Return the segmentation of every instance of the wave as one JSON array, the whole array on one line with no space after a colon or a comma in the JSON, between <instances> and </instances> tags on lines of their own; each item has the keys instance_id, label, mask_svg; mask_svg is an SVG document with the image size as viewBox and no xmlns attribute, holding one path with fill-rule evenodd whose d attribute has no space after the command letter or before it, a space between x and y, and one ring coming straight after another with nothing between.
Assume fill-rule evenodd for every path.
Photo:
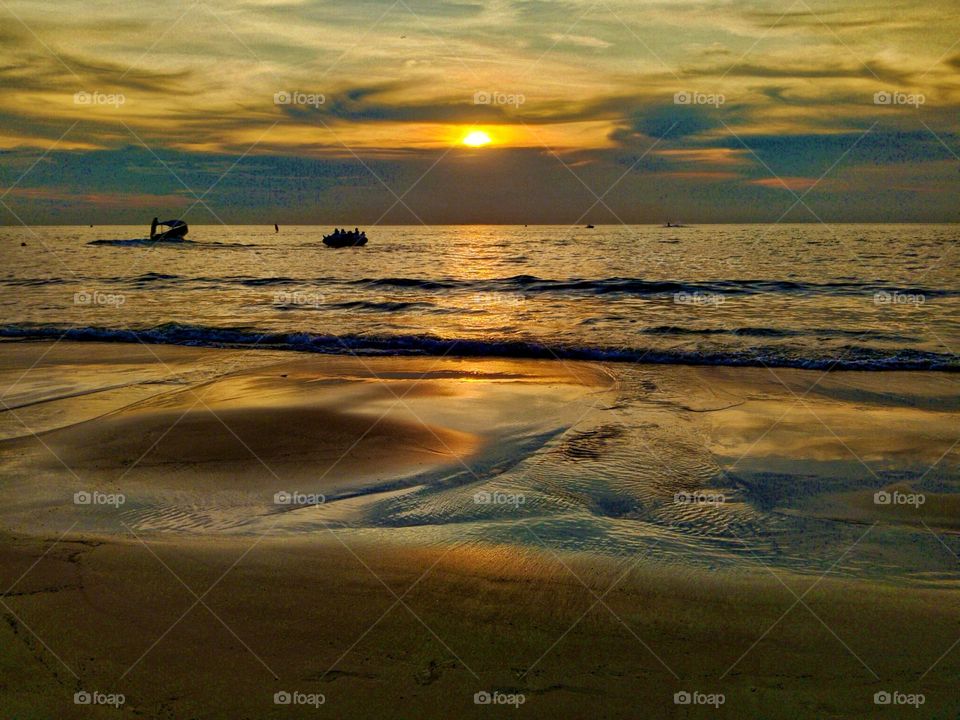
<instances>
[{"instance_id":1,"label":"wave","mask_svg":"<svg viewBox=\"0 0 960 720\"><path fill-rule=\"evenodd\" d=\"M850 295L854 296L882 292L938 297L959 293L933 288L900 287L881 280L869 282L840 282L816 283L775 280L720 280L704 282L685 282L666 280L644 280L639 278L617 277L598 279L585 279L573 278L564 280L546 279L528 275L518 275L513 277L481 280L425 279L397 277L356 279L345 284L357 286L380 286L434 290L512 291L526 293L572 292L597 295L616 294L647 296L685 294L749 295L770 293Z\"/></svg>"},{"instance_id":2,"label":"wave","mask_svg":"<svg viewBox=\"0 0 960 720\"><path fill-rule=\"evenodd\" d=\"M346 301L335 303L331 303L326 307L347 310L354 310L368 312L403 312L413 310L448 313L458 311L446 311L429 302L413 302L391 301L376 302L372 301Z\"/></svg>"},{"instance_id":3,"label":"wave","mask_svg":"<svg viewBox=\"0 0 960 720\"><path fill-rule=\"evenodd\" d=\"M350 281L346 284L358 286L412 288L430 290L465 288L469 287L474 282L462 280L432 280L413 278L366 278Z\"/></svg>"},{"instance_id":4,"label":"wave","mask_svg":"<svg viewBox=\"0 0 960 720\"><path fill-rule=\"evenodd\" d=\"M276 305L277 309L284 311L323 310L348 310L361 312L384 313L398 313L416 310L416 311L437 314L463 314L468 311L441 308L432 303L426 302L413 302L391 301L376 302L372 301L348 301L324 304L318 297L317 302L289 303Z\"/></svg>"},{"instance_id":5,"label":"wave","mask_svg":"<svg viewBox=\"0 0 960 720\"><path fill-rule=\"evenodd\" d=\"M960 362L954 355L901 348L892 350L853 345L831 348L828 354L816 355L817 344L803 351L795 347L759 346L737 350L686 350L639 347L582 346L513 340L491 340L444 338L428 335L373 336L352 334L340 336L302 332L286 333L264 332L251 328L220 328L173 323L142 329L123 329L92 327L61 327L46 325L0 325L0 337L26 339L61 339L77 341L132 342L216 347L263 348L332 354L375 355L480 356L663 364L780 367L828 370L917 370L960 371Z\"/></svg>"},{"instance_id":6,"label":"wave","mask_svg":"<svg viewBox=\"0 0 960 720\"><path fill-rule=\"evenodd\" d=\"M95 285L101 284L120 285L126 285L140 287L156 282L170 284L175 284L185 279L177 275L152 272L148 272L137 276L111 277L103 277L72 275L68 277L61 277L57 276L45 278L14 278L1 280L0 284L13 287L36 287L48 285L66 285L80 283Z\"/></svg>"},{"instance_id":7,"label":"wave","mask_svg":"<svg viewBox=\"0 0 960 720\"><path fill-rule=\"evenodd\" d=\"M3 285L18 286L60 284L82 281L139 286L146 282L159 281L190 287L222 287L232 285L247 287L286 286L302 288L345 287L385 288L428 292L443 291L485 293L512 293L522 295L567 293L579 295L628 296L671 298L679 295L696 296L740 296L770 294L782 294L806 296L833 296L870 297L876 294L919 296L926 298L960 296L960 290L923 287L898 286L881 280L866 282L844 281L824 283L799 282L779 280L724 280L693 282L631 278L577 279L556 280L527 275L476 280L447 278L435 279L402 277L366 278L349 280L333 277L298 278L286 276L259 277L243 275L194 277L149 273L133 277L87 277L20 278L0 280Z\"/></svg>"},{"instance_id":8,"label":"wave","mask_svg":"<svg viewBox=\"0 0 960 720\"><path fill-rule=\"evenodd\" d=\"M909 336L873 331L846 330L835 328L815 328L807 330L797 330L763 327L715 328L694 328L664 325L646 328L636 331L642 334L657 335L762 337L777 338L806 337L832 337L862 339L890 342L917 342L919 338Z\"/></svg>"}]
</instances>

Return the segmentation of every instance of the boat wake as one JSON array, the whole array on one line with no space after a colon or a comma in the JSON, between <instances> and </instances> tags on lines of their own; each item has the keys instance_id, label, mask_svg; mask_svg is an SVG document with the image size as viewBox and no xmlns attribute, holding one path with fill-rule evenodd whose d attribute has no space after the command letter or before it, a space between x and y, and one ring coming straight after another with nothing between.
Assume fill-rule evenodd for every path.
<instances>
[{"instance_id":1,"label":"boat wake","mask_svg":"<svg viewBox=\"0 0 960 720\"><path fill-rule=\"evenodd\" d=\"M88 242L87 245L102 246L129 247L148 247L158 245L197 245L194 241L188 240L184 238L173 238L152 240L148 238L135 238L133 239L100 239Z\"/></svg>"}]
</instances>

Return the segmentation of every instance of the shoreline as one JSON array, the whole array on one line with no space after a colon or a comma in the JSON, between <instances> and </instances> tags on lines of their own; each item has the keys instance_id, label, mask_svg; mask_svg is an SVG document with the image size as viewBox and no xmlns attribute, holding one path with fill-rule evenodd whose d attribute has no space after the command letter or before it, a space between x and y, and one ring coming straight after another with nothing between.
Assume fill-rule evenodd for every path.
<instances>
[{"instance_id":1,"label":"shoreline","mask_svg":"<svg viewBox=\"0 0 960 720\"><path fill-rule=\"evenodd\" d=\"M251 331L166 323L158 326L136 329L89 327L32 327L24 329L7 326L0 328L0 344L60 342L113 345L141 345L153 347L180 347L240 351L251 350L365 359L378 357L537 360L578 363L636 364L712 368L766 368L820 372L881 372L960 373L960 365L952 354L921 352L922 358L878 358L869 352L862 358L850 357L850 350L839 353L839 357L795 359L776 355L754 356L733 350L708 354L698 351L682 351L651 348L586 347L521 340L484 340L476 338L447 339L426 335L398 336L327 335L290 331ZM198 330L210 334L209 338L198 338Z\"/></svg>"}]
</instances>

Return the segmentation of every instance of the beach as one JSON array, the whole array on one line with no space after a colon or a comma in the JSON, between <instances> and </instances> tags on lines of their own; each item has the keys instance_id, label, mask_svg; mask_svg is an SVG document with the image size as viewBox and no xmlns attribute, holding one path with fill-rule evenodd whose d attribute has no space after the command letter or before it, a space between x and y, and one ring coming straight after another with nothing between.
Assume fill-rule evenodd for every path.
<instances>
[{"instance_id":1,"label":"beach","mask_svg":"<svg viewBox=\"0 0 960 720\"><path fill-rule=\"evenodd\" d=\"M130 538L59 542L4 601L4 714L22 717L111 717L116 711L73 706L73 693L83 690L125 694L125 710L151 717L286 717L292 709L274 704L273 694L282 691L324 695L320 712L340 717L486 717L492 708L474 705L473 694L483 691L525 695L520 712L533 717L631 717L641 708L647 717L876 717L875 692L924 693L924 707L888 708L904 717L952 717L956 712L956 656L947 656L921 681L920 677L960 634L952 591L896 589L857 582L822 581L804 595L817 578L789 576L737 578L653 571L643 564L624 567L509 548L414 550L358 542L348 537L287 541L266 538L250 550L250 541L144 539L149 548ZM30 540L4 537L4 578L8 584L46 552L54 539ZM720 708L675 706L674 692L723 693ZM32 629L81 679L44 648ZM881 677L877 681L858 656Z\"/></svg>"},{"instance_id":2,"label":"beach","mask_svg":"<svg viewBox=\"0 0 960 720\"><path fill-rule=\"evenodd\" d=\"M575 0L303 0L103 2L0 2L0 720L533 719L960 720L960 127L960 17L957 0L900 3Z\"/></svg>"},{"instance_id":3,"label":"beach","mask_svg":"<svg viewBox=\"0 0 960 720\"><path fill-rule=\"evenodd\" d=\"M876 717L876 692L924 702L883 709L894 716L952 717L958 712L955 523L956 380L947 373L828 373L784 369L647 366L493 358L324 356L283 351L109 343L19 342L0 343L3 391L2 496L3 714L20 717L112 717L113 706L74 704L74 693L123 694L122 711L153 717L278 717L326 713L341 717L475 717L515 711L535 717L700 717ZM875 492L924 495L923 505L872 502ZM490 693L492 708L475 702L476 693ZM296 709L274 701L285 692Z\"/></svg>"}]
</instances>

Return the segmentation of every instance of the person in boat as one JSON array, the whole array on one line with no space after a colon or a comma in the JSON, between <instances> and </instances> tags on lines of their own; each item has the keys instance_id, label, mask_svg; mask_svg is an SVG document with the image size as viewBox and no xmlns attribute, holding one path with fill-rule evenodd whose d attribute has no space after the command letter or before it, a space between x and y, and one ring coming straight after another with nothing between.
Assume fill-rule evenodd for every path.
<instances>
[{"instance_id":1,"label":"person in boat","mask_svg":"<svg viewBox=\"0 0 960 720\"><path fill-rule=\"evenodd\" d=\"M150 236L151 240L155 237L157 228L159 224L159 220L156 216L152 221L151 225Z\"/></svg>"}]
</instances>

